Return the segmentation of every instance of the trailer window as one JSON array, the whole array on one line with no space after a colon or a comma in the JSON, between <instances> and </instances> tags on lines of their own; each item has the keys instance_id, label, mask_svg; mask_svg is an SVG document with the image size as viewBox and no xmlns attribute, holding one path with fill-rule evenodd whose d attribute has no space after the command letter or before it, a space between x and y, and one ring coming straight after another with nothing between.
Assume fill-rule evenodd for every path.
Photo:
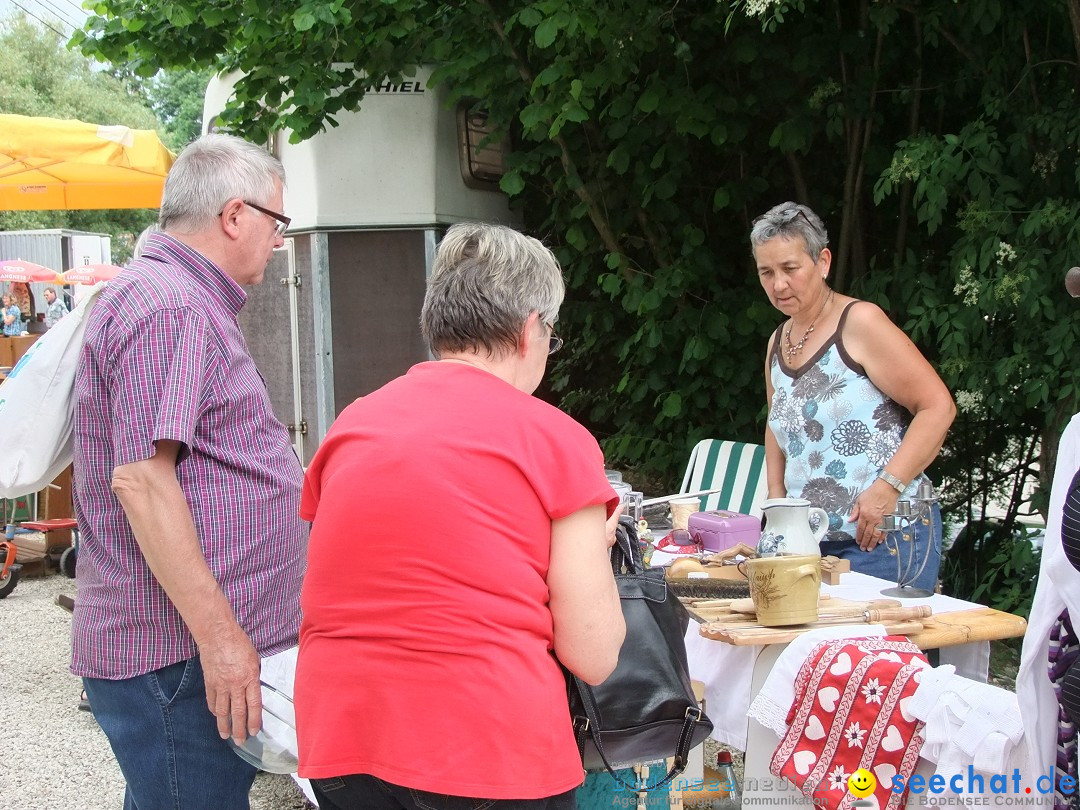
<instances>
[{"instance_id":1,"label":"trailer window","mask_svg":"<svg viewBox=\"0 0 1080 810\"><path fill-rule=\"evenodd\" d=\"M488 122L488 111L478 103L465 103L458 106L457 117L460 171L467 187L485 190L498 190L498 185L506 170L507 143L503 138L497 141L491 139L493 128Z\"/></svg>"}]
</instances>

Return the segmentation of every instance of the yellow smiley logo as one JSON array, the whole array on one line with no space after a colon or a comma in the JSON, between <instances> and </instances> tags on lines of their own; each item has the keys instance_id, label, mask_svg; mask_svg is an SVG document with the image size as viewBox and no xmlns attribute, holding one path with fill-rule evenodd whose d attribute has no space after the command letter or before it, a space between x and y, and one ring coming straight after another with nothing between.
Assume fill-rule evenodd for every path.
<instances>
[{"instance_id":1,"label":"yellow smiley logo","mask_svg":"<svg viewBox=\"0 0 1080 810\"><path fill-rule=\"evenodd\" d=\"M848 784L849 792L858 798L865 798L872 794L876 788L877 784L875 776L868 769L860 768L849 777Z\"/></svg>"}]
</instances>

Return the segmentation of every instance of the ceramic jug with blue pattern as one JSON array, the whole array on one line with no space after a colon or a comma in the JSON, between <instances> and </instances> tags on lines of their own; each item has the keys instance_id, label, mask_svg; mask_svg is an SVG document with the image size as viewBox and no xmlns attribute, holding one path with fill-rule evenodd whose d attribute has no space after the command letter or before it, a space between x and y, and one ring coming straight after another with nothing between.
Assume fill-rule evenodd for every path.
<instances>
[{"instance_id":1,"label":"ceramic jug with blue pattern","mask_svg":"<svg viewBox=\"0 0 1080 810\"><path fill-rule=\"evenodd\" d=\"M762 506L766 522L757 549L758 556L764 557L785 554L821 556L818 544L829 528L829 516L823 509L811 506L808 500L797 498L775 498L764 501ZM816 516L816 528L811 528L811 520Z\"/></svg>"}]
</instances>

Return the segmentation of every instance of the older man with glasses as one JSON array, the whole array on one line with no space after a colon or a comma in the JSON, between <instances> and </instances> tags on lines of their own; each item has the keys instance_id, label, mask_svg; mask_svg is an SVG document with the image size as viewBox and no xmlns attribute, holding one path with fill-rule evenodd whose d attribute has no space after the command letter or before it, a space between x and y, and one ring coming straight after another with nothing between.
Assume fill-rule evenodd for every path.
<instances>
[{"instance_id":1,"label":"older man with glasses","mask_svg":"<svg viewBox=\"0 0 1080 810\"><path fill-rule=\"evenodd\" d=\"M161 231L149 235L139 257L103 291L90 317L75 390L75 499L81 533L73 632L73 673L82 676L96 718L109 739L126 781L125 809L246 808L256 769L236 755L225 740L257 733L261 722L260 659L297 645L300 615L299 596L308 533L298 514L302 472L285 427L274 417L267 392L236 321L247 296L241 286L258 283L290 220L282 212L284 172L280 163L260 147L226 135L208 135L190 145L178 158L166 180L160 214Z\"/></svg>"}]
</instances>

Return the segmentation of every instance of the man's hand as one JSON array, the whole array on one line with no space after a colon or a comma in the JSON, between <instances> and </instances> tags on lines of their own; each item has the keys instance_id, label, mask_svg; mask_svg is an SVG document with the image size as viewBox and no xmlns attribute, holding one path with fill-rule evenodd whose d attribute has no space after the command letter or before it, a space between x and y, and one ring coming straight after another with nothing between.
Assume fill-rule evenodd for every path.
<instances>
[{"instance_id":1,"label":"man's hand","mask_svg":"<svg viewBox=\"0 0 1080 810\"><path fill-rule=\"evenodd\" d=\"M247 736L256 734L260 729L262 712L259 657L249 640L238 625L234 625L233 629L210 642L200 645L200 657L204 676L208 707L216 717L219 734L223 740L231 735L237 743L243 742Z\"/></svg>"},{"instance_id":2,"label":"man's hand","mask_svg":"<svg viewBox=\"0 0 1080 810\"><path fill-rule=\"evenodd\" d=\"M224 740L231 734L238 743L261 728L260 660L249 639L236 621L232 609L204 558L189 507L176 475L176 461L180 448L179 442L160 440L153 457L117 467L113 472L112 487L122 506L145 561L188 627L199 649L209 709L216 716L219 733Z\"/></svg>"}]
</instances>

